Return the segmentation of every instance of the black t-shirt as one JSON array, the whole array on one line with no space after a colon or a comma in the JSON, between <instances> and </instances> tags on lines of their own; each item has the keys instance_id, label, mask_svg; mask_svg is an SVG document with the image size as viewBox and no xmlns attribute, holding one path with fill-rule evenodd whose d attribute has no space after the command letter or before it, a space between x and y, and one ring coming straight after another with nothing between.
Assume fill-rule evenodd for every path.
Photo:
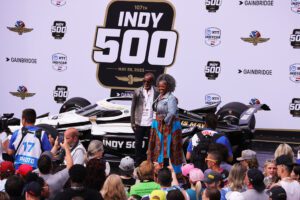
<instances>
[{"instance_id":1,"label":"black t-shirt","mask_svg":"<svg viewBox=\"0 0 300 200\"><path fill-rule=\"evenodd\" d=\"M58 193L54 199L55 200L70 200L75 197L81 197L86 200L103 200L103 198L100 193L98 191L86 188L80 189L75 189L69 188L67 189L66 189L62 192Z\"/></svg>"},{"instance_id":2,"label":"black t-shirt","mask_svg":"<svg viewBox=\"0 0 300 200\"><path fill-rule=\"evenodd\" d=\"M126 190L128 193L130 190L131 186L135 184L136 183L136 179L133 178L127 179L121 177L122 183L123 183Z\"/></svg>"}]
</instances>

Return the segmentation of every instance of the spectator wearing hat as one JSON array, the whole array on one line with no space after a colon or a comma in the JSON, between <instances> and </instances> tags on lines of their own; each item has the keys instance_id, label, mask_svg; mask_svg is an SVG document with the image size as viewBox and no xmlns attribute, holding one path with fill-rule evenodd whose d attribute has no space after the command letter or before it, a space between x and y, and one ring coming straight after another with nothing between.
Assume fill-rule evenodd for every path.
<instances>
[{"instance_id":1,"label":"spectator wearing hat","mask_svg":"<svg viewBox=\"0 0 300 200\"><path fill-rule=\"evenodd\" d=\"M287 195L287 200L291 200L300 199L300 186L299 182L296 181L291 178L291 174L293 167L293 162L292 158L288 155L282 155L276 158L277 173L281 180L278 183L278 185L282 186L285 190Z\"/></svg>"},{"instance_id":2,"label":"spectator wearing hat","mask_svg":"<svg viewBox=\"0 0 300 200\"><path fill-rule=\"evenodd\" d=\"M181 167L182 175L180 178L181 178L180 183L181 181L181 187L186 190L190 188L191 186L189 182L189 174L190 170L195 168L194 165L195 164L190 163L186 164L188 163L184 163Z\"/></svg>"},{"instance_id":3,"label":"spectator wearing hat","mask_svg":"<svg viewBox=\"0 0 300 200\"><path fill-rule=\"evenodd\" d=\"M186 164L183 164L181 168L182 174L184 177L188 177L189 175L190 170L194 169L194 167L195 169L194 164L190 163Z\"/></svg>"},{"instance_id":4,"label":"spectator wearing hat","mask_svg":"<svg viewBox=\"0 0 300 200\"><path fill-rule=\"evenodd\" d=\"M136 168L136 170L137 176L140 181L140 183L136 183L136 184L131 186L130 192L129 194L130 196L134 195L138 195L141 196L148 195L154 190L158 190L160 189L160 185L154 182L154 164L148 161L143 161L140 165L140 166Z\"/></svg>"},{"instance_id":5,"label":"spectator wearing hat","mask_svg":"<svg viewBox=\"0 0 300 200\"><path fill-rule=\"evenodd\" d=\"M259 200L268 200L268 197L264 191L265 189L265 185L263 181L264 180L264 176L262 172L260 170L256 169L249 169L245 177L245 183L247 187L247 190L244 192L242 194L245 199L246 200L254 200L252 199Z\"/></svg>"},{"instance_id":6,"label":"spectator wearing hat","mask_svg":"<svg viewBox=\"0 0 300 200\"><path fill-rule=\"evenodd\" d=\"M42 200L47 199L45 200L49 199L50 193L49 189L49 185L47 183L42 177L38 177L36 181L40 184L42 188L41 197Z\"/></svg>"},{"instance_id":7,"label":"spectator wearing hat","mask_svg":"<svg viewBox=\"0 0 300 200\"><path fill-rule=\"evenodd\" d=\"M0 191L5 191L5 184L7 180L7 178L15 174L15 171L13 163L9 161L4 161L0 163Z\"/></svg>"},{"instance_id":8,"label":"spectator wearing hat","mask_svg":"<svg viewBox=\"0 0 300 200\"><path fill-rule=\"evenodd\" d=\"M270 200L286 200L287 198L286 191L280 186L274 186L269 190L267 191L267 195L268 195Z\"/></svg>"},{"instance_id":9,"label":"spectator wearing hat","mask_svg":"<svg viewBox=\"0 0 300 200\"><path fill-rule=\"evenodd\" d=\"M221 200L225 200L226 191L221 187L222 178L220 173L210 170L212 171L207 171L204 173L204 177L203 182L204 182L207 189L216 189L220 191L221 196Z\"/></svg>"},{"instance_id":10,"label":"spectator wearing hat","mask_svg":"<svg viewBox=\"0 0 300 200\"><path fill-rule=\"evenodd\" d=\"M155 190L151 192L150 197L149 199L152 200L166 200L166 193L164 191L160 190Z\"/></svg>"},{"instance_id":11,"label":"spectator wearing hat","mask_svg":"<svg viewBox=\"0 0 300 200\"><path fill-rule=\"evenodd\" d=\"M44 151L38 161L38 172L39 174L45 181L49 186L49 190L50 194L49 199L53 199L57 193L58 194L61 191L63 187L66 183L69 178L69 169L73 166L73 162L71 154L70 148L67 142L64 140L63 144L60 145L65 149L65 156L66 168L62 170L55 173L52 173L53 169L53 163L55 159L50 151ZM58 137L55 142L56 143L58 143Z\"/></svg>"},{"instance_id":12,"label":"spectator wearing hat","mask_svg":"<svg viewBox=\"0 0 300 200\"><path fill-rule=\"evenodd\" d=\"M251 169L253 168L258 169L259 166L258 161L256 156L256 152L249 149L245 150L243 150L241 154L241 157L238 157L237 159L242 165L243 166L247 169Z\"/></svg>"},{"instance_id":13,"label":"spectator wearing hat","mask_svg":"<svg viewBox=\"0 0 300 200\"><path fill-rule=\"evenodd\" d=\"M40 200L41 198L42 188L38 182L33 181L33 182L28 183L25 187L24 189L25 191L25 199L28 200Z\"/></svg>"},{"instance_id":14,"label":"spectator wearing hat","mask_svg":"<svg viewBox=\"0 0 300 200\"><path fill-rule=\"evenodd\" d=\"M205 161L206 163L208 168L205 172L205 173L209 173L209 171L215 171L221 174L222 182L221 188L222 187L227 183L227 178L229 174L230 173L226 170L220 167L220 165L222 161L222 156L219 151L212 151L208 152L206 159L205 157Z\"/></svg>"},{"instance_id":15,"label":"spectator wearing hat","mask_svg":"<svg viewBox=\"0 0 300 200\"><path fill-rule=\"evenodd\" d=\"M14 175L10 177L9 177L6 182L5 186L5 190L9 196L10 198L10 200L19 200L23 199L22 196L23 189L24 185L24 181L20 176Z\"/></svg>"},{"instance_id":16,"label":"spectator wearing hat","mask_svg":"<svg viewBox=\"0 0 300 200\"><path fill-rule=\"evenodd\" d=\"M204 177L203 181L205 184L206 188L219 188L221 183L222 177L221 179L221 174L217 172L213 171L209 171L205 173L204 172Z\"/></svg>"},{"instance_id":17,"label":"spectator wearing hat","mask_svg":"<svg viewBox=\"0 0 300 200\"><path fill-rule=\"evenodd\" d=\"M199 168L194 168L189 171L189 180L191 187L191 188L186 190L186 191L189 196L190 200L197 200L197 196L199 196L202 188L201 182L204 178L204 174L203 174L202 170L198 169Z\"/></svg>"},{"instance_id":18,"label":"spectator wearing hat","mask_svg":"<svg viewBox=\"0 0 300 200\"><path fill-rule=\"evenodd\" d=\"M28 183L35 182L37 182L40 186L42 188L40 197L42 200L47 199L49 199L50 194L49 191L49 186L42 177L38 176L39 175L33 172L30 172L26 175L25 180L25 185L26 183L25 187L25 189L27 184L28 186Z\"/></svg>"},{"instance_id":19,"label":"spectator wearing hat","mask_svg":"<svg viewBox=\"0 0 300 200\"><path fill-rule=\"evenodd\" d=\"M128 192L130 191L130 187L136 183L136 179L133 176L134 168L134 161L131 157L127 156L123 158L122 158L119 165L119 174L123 184L124 184L126 191Z\"/></svg>"},{"instance_id":20,"label":"spectator wearing hat","mask_svg":"<svg viewBox=\"0 0 300 200\"><path fill-rule=\"evenodd\" d=\"M16 170L16 174L22 176L20 177L25 178L28 173L33 171L33 167L31 165L25 164L21 164L23 165L20 165L18 170Z\"/></svg>"}]
</instances>

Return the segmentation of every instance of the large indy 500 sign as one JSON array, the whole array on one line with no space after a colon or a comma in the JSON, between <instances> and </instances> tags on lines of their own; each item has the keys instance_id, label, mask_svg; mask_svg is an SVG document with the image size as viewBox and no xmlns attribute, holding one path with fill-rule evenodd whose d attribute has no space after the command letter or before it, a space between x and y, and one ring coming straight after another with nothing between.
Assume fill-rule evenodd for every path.
<instances>
[{"instance_id":1,"label":"large indy 500 sign","mask_svg":"<svg viewBox=\"0 0 300 200\"><path fill-rule=\"evenodd\" d=\"M24 108L35 108L39 116L45 113L57 114L63 103L74 97L80 97L92 103L108 97L131 96L133 89L140 87L145 73L152 72L157 76L164 73L171 74L176 80L177 85L174 95L178 98L179 106L190 110L221 101L220 107L229 102L241 102L247 105L250 99L258 99L269 106L273 110L256 115L256 128L271 129L283 129L300 131L300 59L299 55L300 47L300 0L236 0L232 1L214 0L100 0L79 1L69 0L25 1L11 0L2 2L0 9L1 45L6 48L0 49L0 94L1 98L0 113L14 113L18 118Z\"/></svg>"},{"instance_id":2,"label":"large indy 500 sign","mask_svg":"<svg viewBox=\"0 0 300 200\"><path fill-rule=\"evenodd\" d=\"M173 7L168 2L146 2L124 1L115 1L108 6L106 16L106 21L104 27L97 27L93 55L93 59L98 65L97 77L102 85L112 88L126 89L135 88L141 85L144 73L151 72L157 75L164 73L166 66L172 65L175 57L178 35L176 31L172 30L174 15Z\"/></svg>"}]
</instances>

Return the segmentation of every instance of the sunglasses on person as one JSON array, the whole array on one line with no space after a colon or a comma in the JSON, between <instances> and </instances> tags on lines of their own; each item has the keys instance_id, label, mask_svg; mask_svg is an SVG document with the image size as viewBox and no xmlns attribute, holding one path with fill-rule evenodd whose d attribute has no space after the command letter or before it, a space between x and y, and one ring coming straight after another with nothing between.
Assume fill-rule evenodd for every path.
<instances>
[{"instance_id":1,"label":"sunglasses on person","mask_svg":"<svg viewBox=\"0 0 300 200\"><path fill-rule=\"evenodd\" d=\"M144 83L148 83L148 84L152 83L152 80L143 80Z\"/></svg>"},{"instance_id":2,"label":"sunglasses on person","mask_svg":"<svg viewBox=\"0 0 300 200\"><path fill-rule=\"evenodd\" d=\"M212 162L217 162L217 160L209 159L210 158L205 158L205 162L211 161Z\"/></svg>"}]
</instances>

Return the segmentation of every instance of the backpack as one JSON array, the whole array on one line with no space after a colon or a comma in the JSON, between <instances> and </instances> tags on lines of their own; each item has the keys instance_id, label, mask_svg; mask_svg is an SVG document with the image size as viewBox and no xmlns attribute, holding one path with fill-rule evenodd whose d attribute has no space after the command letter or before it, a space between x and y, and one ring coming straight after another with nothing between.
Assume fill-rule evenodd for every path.
<instances>
[{"instance_id":1,"label":"backpack","mask_svg":"<svg viewBox=\"0 0 300 200\"><path fill-rule=\"evenodd\" d=\"M207 166L205 162L205 157L206 159L210 143L215 143L217 139L225 135L222 133L216 133L212 136L208 134L204 135L203 136L202 132L198 132L196 133L199 140L197 146L194 146L192 151L191 158L191 163L193 163L195 167L196 167L204 171L207 169Z\"/></svg>"},{"instance_id":2,"label":"backpack","mask_svg":"<svg viewBox=\"0 0 300 200\"><path fill-rule=\"evenodd\" d=\"M19 148L22 143L24 138L27 133L35 134L35 135L38 139L41 145L40 144L41 148L42 152L43 152L42 142L41 139L42 129L37 129L36 131L32 132L29 131L26 127L22 127L21 130L21 132L22 136L20 141L15 151L17 152Z\"/></svg>"}]
</instances>

